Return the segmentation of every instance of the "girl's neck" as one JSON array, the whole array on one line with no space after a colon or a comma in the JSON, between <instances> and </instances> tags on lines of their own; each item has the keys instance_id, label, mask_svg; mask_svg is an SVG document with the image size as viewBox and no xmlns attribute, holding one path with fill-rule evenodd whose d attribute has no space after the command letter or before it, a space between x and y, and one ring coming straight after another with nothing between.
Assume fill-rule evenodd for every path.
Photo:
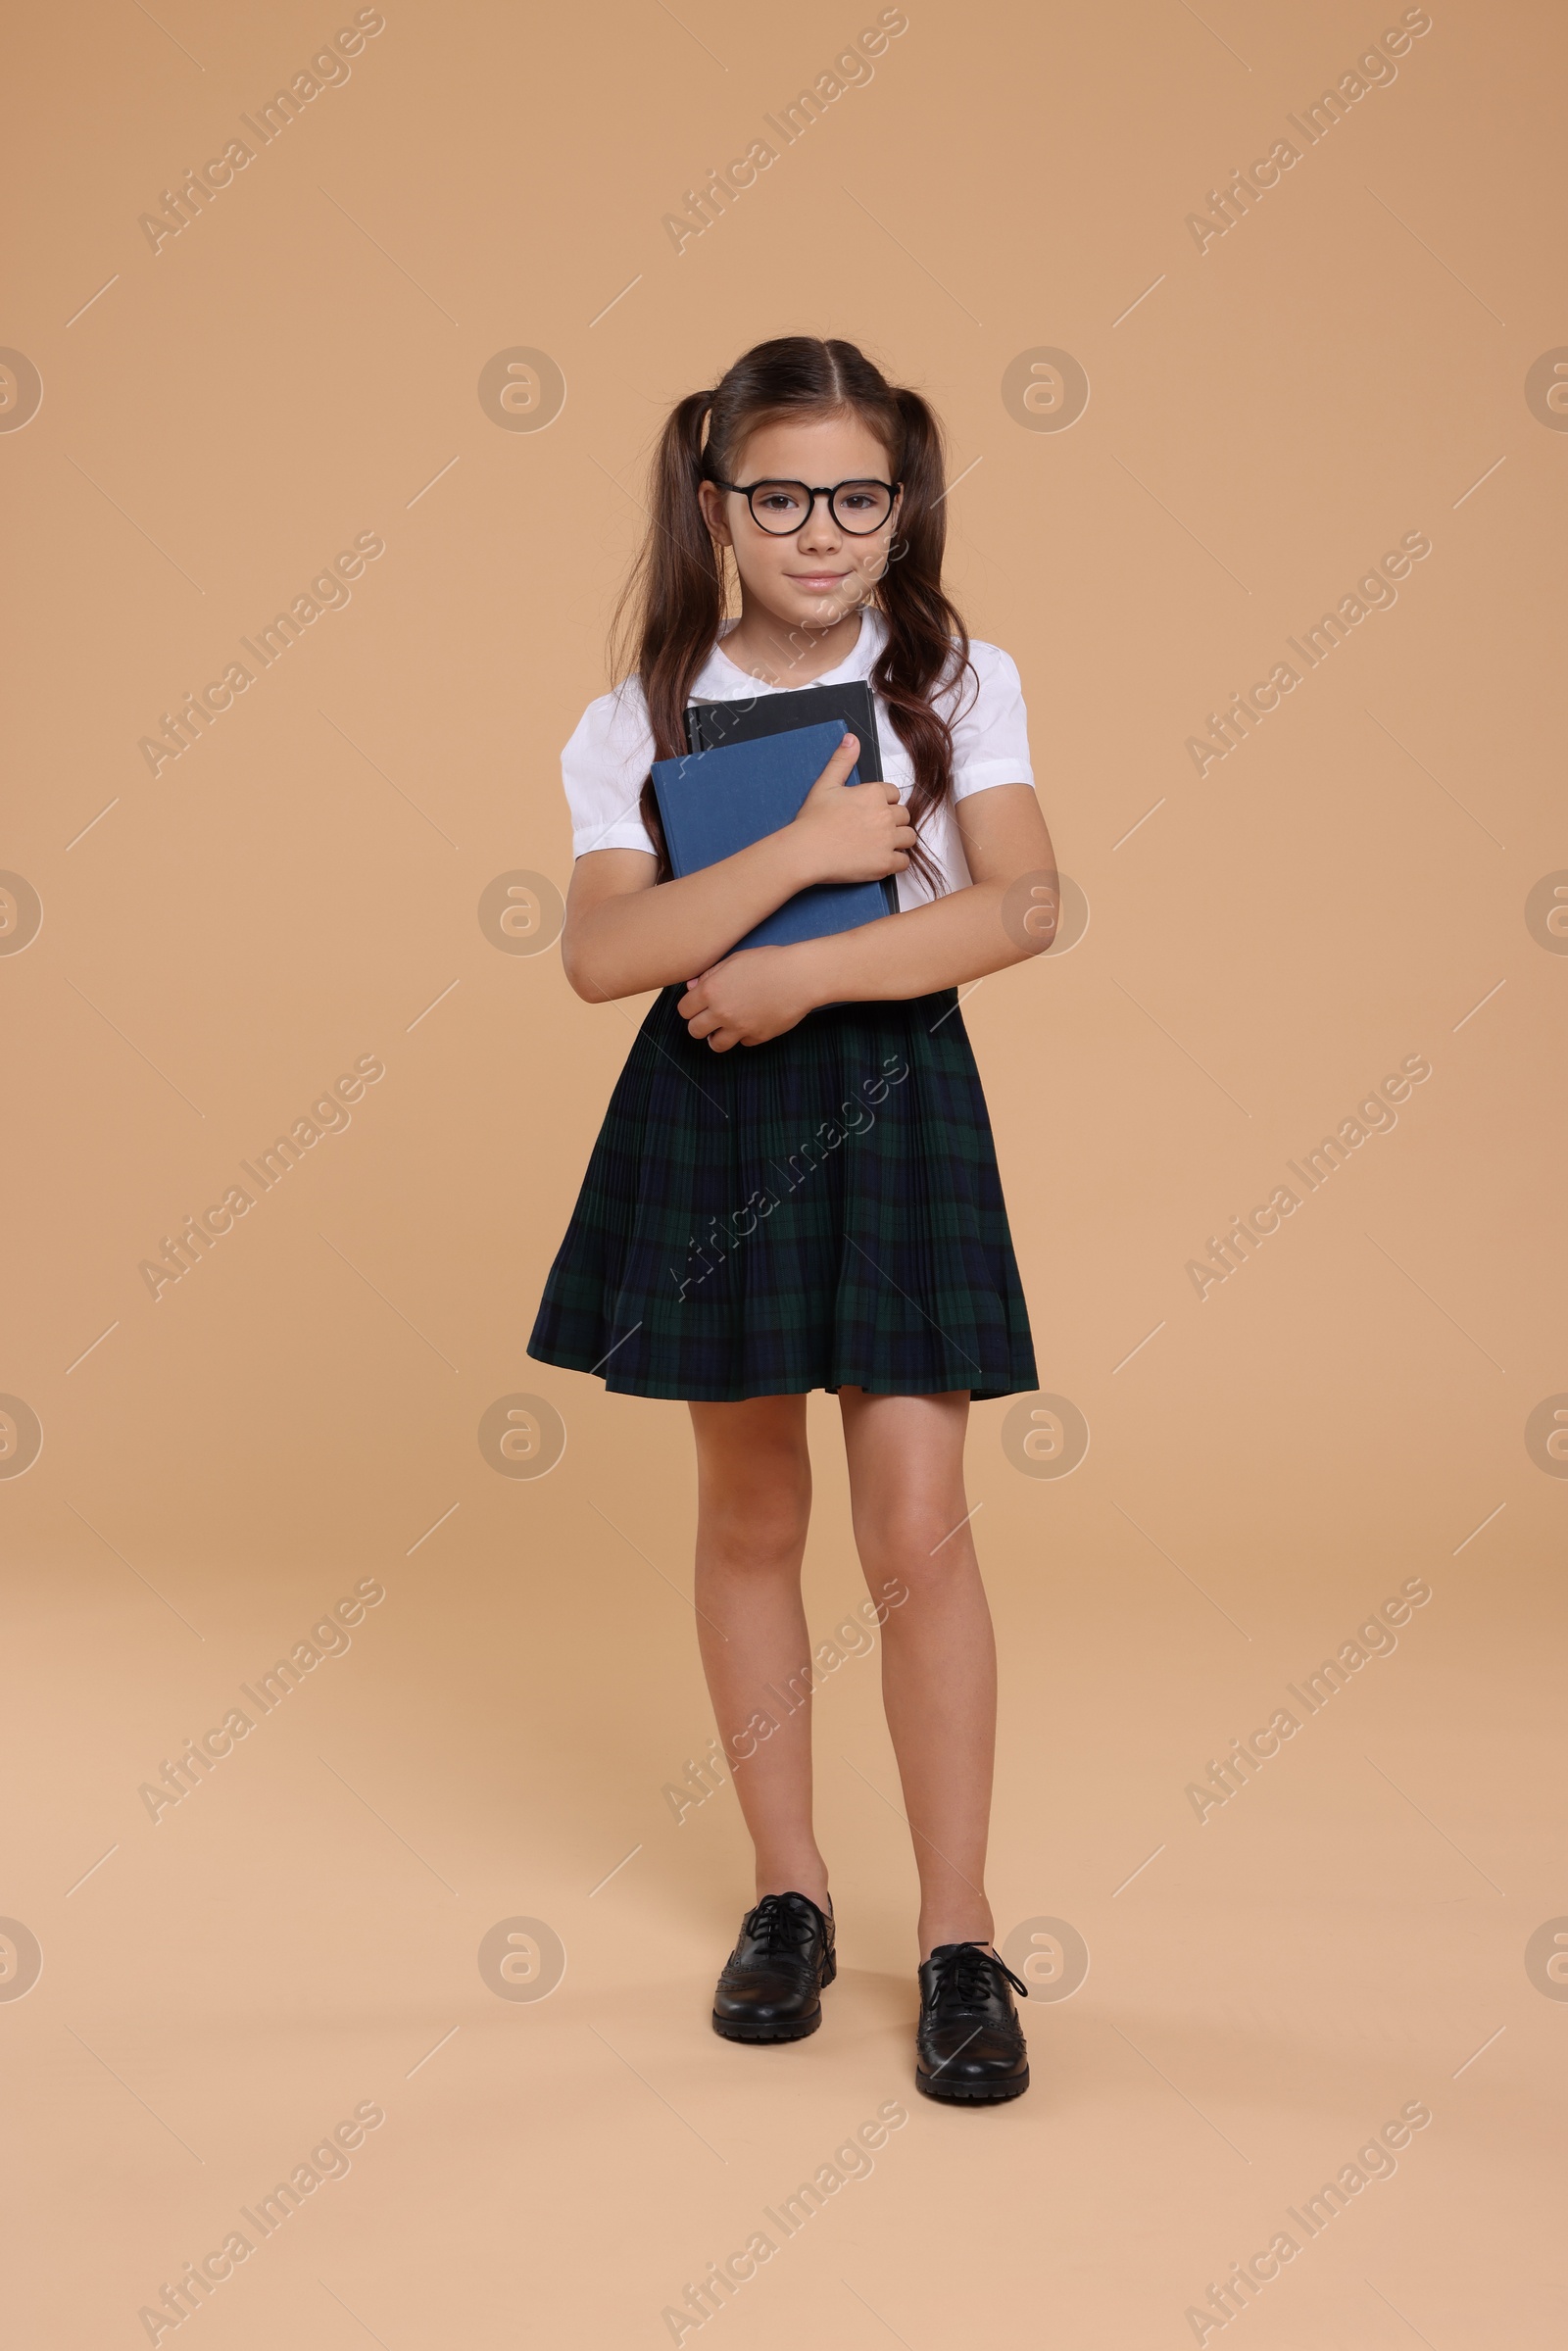
<instances>
[{"instance_id":1,"label":"girl's neck","mask_svg":"<svg viewBox=\"0 0 1568 2351\"><path fill-rule=\"evenodd\" d=\"M720 642L726 658L744 672L779 689L805 687L841 664L857 646L862 624L862 608L858 607L827 627L817 628L788 624L743 597L741 617Z\"/></svg>"}]
</instances>

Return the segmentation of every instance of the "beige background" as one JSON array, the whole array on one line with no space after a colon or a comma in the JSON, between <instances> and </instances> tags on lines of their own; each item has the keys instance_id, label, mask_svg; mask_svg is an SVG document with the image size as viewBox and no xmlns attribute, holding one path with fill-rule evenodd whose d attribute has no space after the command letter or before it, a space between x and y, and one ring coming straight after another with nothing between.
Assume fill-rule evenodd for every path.
<instances>
[{"instance_id":1,"label":"beige background","mask_svg":"<svg viewBox=\"0 0 1568 2351\"><path fill-rule=\"evenodd\" d=\"M762 2346L1056 2340L1090 2351L1192 2342L1186 2312L1411 2099L1433 2124L1248 2310L1251 2347L1545 2346L1564 2324L1550 2166L1568 2009L1526 1972L1528 1938L1562 1913L1561 1484L1526 1451L1527 1416L1568 1385L1560 1227L1562 959L1526 927L1529 892L1568 863L1553 676L1568 443L1526 404L1526 370L1564 341L1560 13L1436 0L1431 32L1229 233L1200 254L1184 220L1399 17L1367 7L909 5L907 31L717 223L677 255L660 223L877 14L626 0L576 14L388 0L383 32L191 225L154 254L138 224L353 13L96 1L13 29L10 180L27 220L0 336L40 369L43 407L0 446L14 528L12 787L0 859L40 894L43 929L0 966L6 1005L11 1248L0 1383L42 1422L41 1456L0 1491L9 1558L7 1913L38 1938L43 1976L0 2014L20 2112L9 2340L102 2350L363 2100L387 2121L187 2325L216 2346L669 2341L661 2314L889 2098L911 2110L881 2155L701 2331ZM1030 2005L1034 2093L985 2117L917 2106L910 2077L913 1878L870 1661L846 1663L819 1699L820 1804L846 1961L822 2033L795 2050L736 2050L708 2033L707 1994L750 1885L732 1793L675 1819L663 1792L710 1735L686 1597L693 1499L684 1413L527 1362L527 1328L638 1007L579 1004L554 954L501 954L475 913L496 875L569 872L556 754L590 697L661 415L756 338L794 328L851 335L938 403L953 436L954 591L1023 670L1043 806L1092 919L1073 952L982 984L965 1011L988 1088L1045 1384L1087 1415L1090 1453L1068 1479L1022 1476L1003 1448L1004 1402L974 1412L970 1481L1005 1662L994 1887L1001 1930L1065 1919L1093 1955L1073 1998ZM1433 1077L1244 1270L1200 1302L1183 1266L1410 1053ZM1184 740L1412 529L1434 552L1242 748L1198 779ZM137 1265L365 1053L386 1076L199 1267L153 1303ZM1433 1599L1243 1794L1200 1824L1183 1790L1411 1576ZM363 530L387 552L181 759L150 776L136 743ZM352 1639L156 1826L137 1790L364 1578L386 1590ZM831 1408L819 1397L809 1612L825 1633L858 1595ZM521 1390L564 1415L566 1454L541 1481L497 1476L475 1440L486 1407ZM502 431L475 396L484 364L518 345L551 355L568 396L546 432ZM1000 394L1008 364L1044 345L1080 361L1093 396L1069 431L1024 430ZM498 1998L476 1965L482 1936L523 1916L563 1938L566 1978L541 2004Z\"/></svg>"}]
</instances>

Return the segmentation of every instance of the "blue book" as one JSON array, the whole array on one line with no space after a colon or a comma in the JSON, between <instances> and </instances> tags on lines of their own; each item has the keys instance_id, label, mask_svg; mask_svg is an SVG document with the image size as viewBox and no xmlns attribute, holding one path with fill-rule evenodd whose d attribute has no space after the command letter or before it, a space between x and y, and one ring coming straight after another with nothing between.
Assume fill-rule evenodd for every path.
<instances>
[{"instance_id":1,"label":"blue book","mask_svg":"<svg viewBox=\"0 0 1568 2351\"><path fill-rule=\"evenodd\" d=\"M791 823L847 731L835 720L654 762L652 774L672 872L678 878L719 861ZM788 944L851 930L896 909L884 881L816 884L795 895L736 943L736 949ZM851 785L860 780L857 766L845 780Z\"/></svg>"}]
</instances>

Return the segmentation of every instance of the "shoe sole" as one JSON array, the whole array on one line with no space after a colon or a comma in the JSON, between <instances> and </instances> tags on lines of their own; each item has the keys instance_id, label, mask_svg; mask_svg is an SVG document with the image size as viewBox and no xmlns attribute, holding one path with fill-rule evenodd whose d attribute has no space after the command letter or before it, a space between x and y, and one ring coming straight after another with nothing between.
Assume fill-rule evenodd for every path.
<instances>
[{"instance_id":1,"label":"shoe sole","mask_svg":"<svg viewBox=\"0 0 1568 2351\"><path fill-rule=\"evenodd\" d=\"M715 2011L711 2019L714 2032L722 2037L736 2041L754 2043L774 2043L795 2041L808 2036L819 2029L822 2020L820 2009L808 2019L790 2024L744 2024L720 2018Z\"/></svg>"},{"instance_id":2,"label":"shoe sole","mask_svg":"<svg viewBox=\"0 0 1568 2351\"><path fill-rule=\"evenodd\" d=\"M990 2083L946 2082L917 2069L916 2085L919 2093L939 2102L969 2103L997 2103L1009 2101L1024 2093L1030 2085L1030 2076L1027 2067L1020 2077Z\"/></svg>"}]
</instances>

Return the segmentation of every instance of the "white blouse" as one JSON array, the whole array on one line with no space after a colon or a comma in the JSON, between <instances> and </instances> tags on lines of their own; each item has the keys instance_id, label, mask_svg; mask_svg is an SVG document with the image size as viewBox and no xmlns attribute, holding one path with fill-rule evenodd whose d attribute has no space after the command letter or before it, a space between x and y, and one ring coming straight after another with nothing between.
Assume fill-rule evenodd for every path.
<instances>
[{"instance_id":1,"label":"white blouse","mask_svg":"<svg viewBox=\"0 0 1568 2351\"><path fill-rule=\"evenodd\" d=\"M654 845L638 813L641 791L656 753L641 684L633 678L589 706L562 755L563 778L572 819L574 857L605 849L632 849L654 854ZM972 671L936 698L954 728L954 800L994 786L1034 780L1028 750L1026 714L1017 668L1006 653L987 643L971 641ZM735 701L783 690L745 673L725 656L719 641L693 684L692 701ZM950 890L966 886L971 879L950 804L927 813L920 835ZM845 661L811 684L825 684L868 678L886 636L882 614L866 609L856 644ZM912 762L879 695L874 703L885 777L906 804L913 784ZM901 908L922 903L932 894L912 868L898 876Z\"/></svg>"}]
</instances>

